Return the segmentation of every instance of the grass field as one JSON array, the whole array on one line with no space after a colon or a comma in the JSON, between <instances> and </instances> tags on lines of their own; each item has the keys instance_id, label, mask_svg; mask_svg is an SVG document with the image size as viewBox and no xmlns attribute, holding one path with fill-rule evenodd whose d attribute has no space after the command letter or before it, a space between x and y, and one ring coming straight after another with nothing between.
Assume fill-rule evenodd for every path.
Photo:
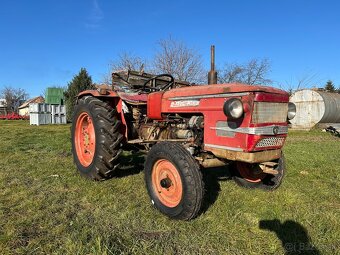
<instances>
[{"instance_id":1,"label":"grass field","mask_svg":"<svg viewBox=\"0 0 340 255\"><path fill-rule=\"evenodd\" d=\"M211 170L206 177L208 193L205 212L193 221L188 222L169 220L152 207L144 185L142 158L138 155L124 155L125 169L120 170L117 178L102 182L93 182L80 177L73 164L70 149L69 126L30 126L26 121L0 121L0 254L300 254L340 254L340 139L317 130L309 132L290 132L285 148L288 172L282 186L276 191L247 190L239 187L220 169Z\"/></svg>"}]
</instances>

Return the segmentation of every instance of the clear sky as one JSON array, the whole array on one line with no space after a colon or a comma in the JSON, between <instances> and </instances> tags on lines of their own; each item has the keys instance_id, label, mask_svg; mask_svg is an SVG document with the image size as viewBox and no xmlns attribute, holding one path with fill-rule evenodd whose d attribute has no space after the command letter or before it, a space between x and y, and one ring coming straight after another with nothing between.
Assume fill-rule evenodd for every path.
<instances>
[{"instance_id":1,"label":"clear sky","mask_svg":"<svg viewBox=\"0 0 340 255\"><path fill-rule=\"evenodd\" d=\"M340 87L340 1L317 0L217 0L213 1L157 0L150 1L78 0L0 0L0 89L7 85L26 89L32 97L40 94L50 85L65 86L83 66L87 69L95 82L99 82L108 70L110 61L116 59L118 54L124 51L148 58L154 54L157 41L171 36L198 50L203 55L205 67L209 68L210 44L216 44L216 61L220 66L227 62L245 62L252 58L268 58L273 66L269 76L274 82L274 86L282 86L287 89L290 85L294 87L298 80L307 77L313 76L312 82L322 87L328 79L332 79L336 86Z\"/></svg>"}]
</instances>

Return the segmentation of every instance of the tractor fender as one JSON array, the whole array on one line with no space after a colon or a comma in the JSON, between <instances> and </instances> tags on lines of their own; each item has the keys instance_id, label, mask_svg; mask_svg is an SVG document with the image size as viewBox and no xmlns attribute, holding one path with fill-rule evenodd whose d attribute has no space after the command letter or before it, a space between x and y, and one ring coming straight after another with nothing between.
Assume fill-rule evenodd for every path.
<instances>
[{"instance_id":1,"label":"tractor fender","mask_svg":"<svg viewBox=\"0 0 340 255\"><path fill-rule=\"evenodd\" d=\"M80 92L77 97L77 100L82 97L86 95L92 95L94 97L104 97L102 98L109 97L119 97L117 93L115 91L111 91L107 90L106 93L102 93L102 94L97 90L87 90Z\"/></svg>"},{"instance_id":2,"label":"tractor fender","mask_svg":"<svg viewBox=\"0 0 340 255\"><path fill-rule=\"evenodd\" d=\"M148 118L156 120L161 120L162 118L162 100L164 92L165 91L161 91L159 92L155 92L148 95L147 102L147 114Z\"/></svg>"},{"instance_id":3,"label":"tractor fender","mask_svg":"<svg viewBox=\"0 0 340 255\"><path fill-rule=\"evenodd\" d=\"M112 104L112 106L116 107L117 113L118 113L118 117L121 121L123 125L122 131L125 135L125 138L128 139L128 134L127 125L124 114L123 109L123 102L119 95L114 91L110 90L106 90L105 93L101 93L97 90L86 90L78 94L76 101L80 98L87 95L91 95L91 96L99 98L104 99Z\"/></svg>"}]
</instances>

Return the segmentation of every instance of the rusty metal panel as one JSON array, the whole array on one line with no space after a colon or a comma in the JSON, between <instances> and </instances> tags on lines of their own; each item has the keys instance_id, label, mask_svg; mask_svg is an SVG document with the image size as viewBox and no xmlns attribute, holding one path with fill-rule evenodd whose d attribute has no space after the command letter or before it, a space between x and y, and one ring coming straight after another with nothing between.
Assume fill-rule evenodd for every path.
<instances>
[{"instance_id":1,"label":"rusty metal panel","mask_svg":"<svg viewBox=\"0 0 340 255\"><path fill-rule=\"evenodd\" d=\"M252 116L252 123L281 123L286 122L288 110L288 105L287 103L283 103L261 102L255 102L254 105L254 110Z\"/></svg>"},{"instance_id":2,"label":"rusty metal panel","mask_svg":"<svg viewBox=\"0 0 340 255\"><path fill-rule=\"evenodd\" d=\"M216 157L230 160L247 162L250 163L256 163L268 161L273 161L271 160L277 159L281 157L281 149L272 150L268 150L248 153L248 152L230 150L223 148L219 148L206 144L205 143L205 147L209 147L208 150L212 152Z\"/></svg>"}]
</instances>

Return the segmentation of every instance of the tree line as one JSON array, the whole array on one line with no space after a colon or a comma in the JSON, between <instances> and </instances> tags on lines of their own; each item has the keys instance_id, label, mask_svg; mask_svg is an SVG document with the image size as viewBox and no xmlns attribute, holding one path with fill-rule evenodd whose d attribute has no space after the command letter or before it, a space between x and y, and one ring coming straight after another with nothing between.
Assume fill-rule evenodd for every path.
<instances>
[{"instance_id":1,"label":"tree line","mask_svg":"<svg viewBox=\"0 0 340 255\"><path fill-rule=\"evenodd\" d=\"M118 55L117 59L110 63L110 71L127 70L133 70L143 72L156 73L154 74L165 73L171 74L174 78L179 80L197 84L206 84L208 70L204 67L202 55L195 49L189 47L181 41L174 40L171 36L169 38L158 41L155 55L150 59L146 59L130 53L124 52ZM270 72L271 66L269 59L258 59L254 58L244 63L226 63L221 67L217 68L218 74L218 83L231 83L233 82L244 83L252 85L268 85L272 83L272 80L268 77ZM107 83L110 79L110 73L105 80Z\"/></svg>"},{"instance_id":2,"label":"tree line","mask_svg":"<svg viewBox=\"0 0 340 255\"><path fill-rule=\"evenodd\" d=\"M120 70L131 70L156 74L165 73L171 74L176 79L195 84L206 84L208 70L204 68L202 55L195 49L189 47L181 41L175 40L171 37L158 41L155 53L152 58L148 59L126 52L122 52L115 60L110 63L110 70L108 74L103 77L103 83L111 84L111 73ZM269 85L273 82L269 77L271 69L271 63L267 58L261 59L255 58L243 63L226 63L221 67L217 67L218 75L218 83L243 83L251 85ZM72 115L76 96L81 91L95 88L91 77L85 68L81 68L78 74L68 83L64 94L69 121ZM24 89L7 86L0 91L0 98L6 99L6 108L11 112L16 112L23 101L27 100L28 94ZM337 90L333 82L330 79L324 86L325 91L340 93L340 86ZM298 88L301 87L299 82Z\"/></svg>"}]
</instances>

